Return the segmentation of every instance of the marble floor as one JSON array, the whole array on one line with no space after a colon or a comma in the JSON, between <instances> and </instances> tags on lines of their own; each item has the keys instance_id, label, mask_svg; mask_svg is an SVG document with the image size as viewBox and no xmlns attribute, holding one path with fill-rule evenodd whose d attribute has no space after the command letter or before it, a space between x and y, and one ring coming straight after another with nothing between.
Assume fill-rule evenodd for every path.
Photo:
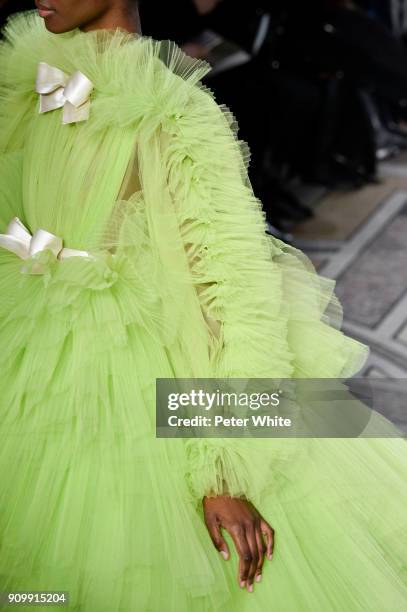
<instances>
[{"instance_id":1,"label":"marble floor","mask_svg":"<svg viewBox=\"0 0 407 612\"><path fill-rule=\"evenodd\" d=\"M315 217L296 226L293 231L294 245L305 251L311 258L320 274L336 280L336 292L344 308L343 331L369 345L371 349L368 361L358 376L382 381L383 400L386 404L385 413L407 431L407 155L405 154L381 165L379 183L353 191L320 194L309 202L315 209ZM391 384L392 379L399 384Z\"/></svg>"}]
</instances>

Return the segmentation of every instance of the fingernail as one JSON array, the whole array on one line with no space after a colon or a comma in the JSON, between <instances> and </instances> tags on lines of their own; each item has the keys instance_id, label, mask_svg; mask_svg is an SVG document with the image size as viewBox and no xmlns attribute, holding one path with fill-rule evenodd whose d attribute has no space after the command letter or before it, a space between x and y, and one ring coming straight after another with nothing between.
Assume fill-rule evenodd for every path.
<instances>
[{"instance_id":1,"label":"fingernail","mask_svg":"<svg viewBox=\"0 0 407 612\"><path fill-rule=\"evenodd\" d=\"M262 578L262 574L258 574L256 577L256 581L259 582L260 582Z\"/></svg>"},{"instance_id":2,"label":"fingernail","mask_svg":"<svg viewBox=\"0 0 407 612\"><path fill-rule=\"evenodd\" d=\"M253 592L253 584L250 584L248 587L248 591L251 592Z\"/></svg>"},{"instance_id":3,"label":"fingernail","mask_svg":"<svg viewBox=\"0 0 407 612\"><path fill-rule=\"evenodd\" d=\"M243 588L245 587L246 583L243 579L241 582L240 580L240 587Z\"/></svg>"},{"instance_id":4,"label":"fingernail","mask_svg":"<svg viewBox=\"0 0 407 612\"><path fill-rule=\"evenodd\" d=\"M229 559L228 558L228 553L225 551L220 551L220 553L225 560Z\"/></svg>"},{"instance_id":5,"label":"fingernail","mask_svg":"<svg viewBox=\"0 0 407 612\"><path fill-rule=\"evenodd\" d=\"M272 552L268 557L268 558L271 562L273 556Z\"/></svg>"}]
</instances>

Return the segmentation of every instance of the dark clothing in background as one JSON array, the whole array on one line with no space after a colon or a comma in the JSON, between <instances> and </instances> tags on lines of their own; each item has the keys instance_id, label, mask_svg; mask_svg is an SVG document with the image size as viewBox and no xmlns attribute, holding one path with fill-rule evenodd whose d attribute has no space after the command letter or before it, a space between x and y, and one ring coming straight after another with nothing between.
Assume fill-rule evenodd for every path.
<instances>
[{"instance_id":1,"label":"dark clothing in background","mask_svg":"<svg viewBox=\"0 0 407 612\"><path fill-rule=\"evenodd\" d=\"M35 4L34 0L7 0L4 2L0 3L0 27L3 27L8 17L13 13L21 11L35 9Z\"/></svg>"},{"instance_id":2,"label":"dark clothing in background","mask_svg":"<svg viewBox=\"0 0 407 612\"><path fill-rule=\"evenodd\" d=\"M164 40L168 39L173 40L180 45L197 35L202 29L202 18L198 13L192 0L142 0L139 5L139 10L142 33L144 35L149 35L158 40Z\"/></svg>"}]
</instances>

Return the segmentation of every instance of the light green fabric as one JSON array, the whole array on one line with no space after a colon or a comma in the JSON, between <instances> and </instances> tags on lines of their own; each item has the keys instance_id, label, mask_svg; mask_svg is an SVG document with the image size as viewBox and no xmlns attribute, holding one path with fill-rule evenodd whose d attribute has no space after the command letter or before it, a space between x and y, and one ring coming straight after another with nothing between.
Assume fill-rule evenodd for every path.
<instances>
[{"instance_id":1,"label":"light green fabric","mask_svg":"<svg viewBox=\"0 0 407 612\"><path fill-rule=\"evenodd\" d=\"M15 215L33 232L40 227L62 237L66 247L92 252L94 260L75 257L59 262L47 252L40 255L46 270L42 275L21 273L22 259L0 248L0 474L0 590L70 590L71 610L91 612L250 610L296 612L405 610L407 603L406 549L407 447L402 439L249 440L219 439L164 440L155 438L155 377L347 377L360 370L369 348L340 332L342 313L332 281L318 276L306 255L265 233L265 218L248 180L249 147L239 140L235 118L200 81L210 68L204 61L189 58L173 43L118 31L50 35L35 14L27 13L10 21L0 52L0 233ZM205 529L200 502L203 494L225 492L250 498L277 532L274 562L266 562L263 581L251 595L238 589L236 553L226 564L216 552ZM35 79L41 60L69 74L80 69L94 84L88 121L63 126L61 109L39 115Z\"/></svg>"}]
</instances>

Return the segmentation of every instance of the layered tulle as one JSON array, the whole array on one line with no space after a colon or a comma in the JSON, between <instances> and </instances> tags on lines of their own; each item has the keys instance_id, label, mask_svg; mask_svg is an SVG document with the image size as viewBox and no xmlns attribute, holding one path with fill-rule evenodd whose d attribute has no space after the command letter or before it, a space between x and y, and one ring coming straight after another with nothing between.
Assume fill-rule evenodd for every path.
<instances>
[{"instance_id":1,"label":"layered tulle","mask_svg":"<svg viewBox=\"0 0 407 612\"><path fill-rule=\"evenodd\" d=\"M33 13L12 20L0 50L1 82L0 232L4 233L11 218L17 215L33 233L39 226L63 238L64 246L91 252L94 258L73 257L59 262L48 250L23 263L28 267L41 261L43 274L24 273L21 258L0 248L0 398L0 466L2 483L0 493L0 590L70 590L72 610L255 610L325 610L379 611L390 602L396 611L407 603L404 548L407 456L404 440L162 439L155 438L155 378L202 377L348 377L359 370L369 349L341 332L342 312L331 280L318 276L306 255L265 233L265 217L248 180L249 146L239 139L234 115L199 80L211 69L206 62L189 58L173 43L118 31L50 35ZM202 519L201 496L223 492L253 500L277 531L276 554L254 596L238 590L236 556L226 564L213 548ZM89 120L73 125L62 125L61 109L39 115L34 76L41 60L68 73L80 70L94 82Z\"/></svg>"}]
</instances>

